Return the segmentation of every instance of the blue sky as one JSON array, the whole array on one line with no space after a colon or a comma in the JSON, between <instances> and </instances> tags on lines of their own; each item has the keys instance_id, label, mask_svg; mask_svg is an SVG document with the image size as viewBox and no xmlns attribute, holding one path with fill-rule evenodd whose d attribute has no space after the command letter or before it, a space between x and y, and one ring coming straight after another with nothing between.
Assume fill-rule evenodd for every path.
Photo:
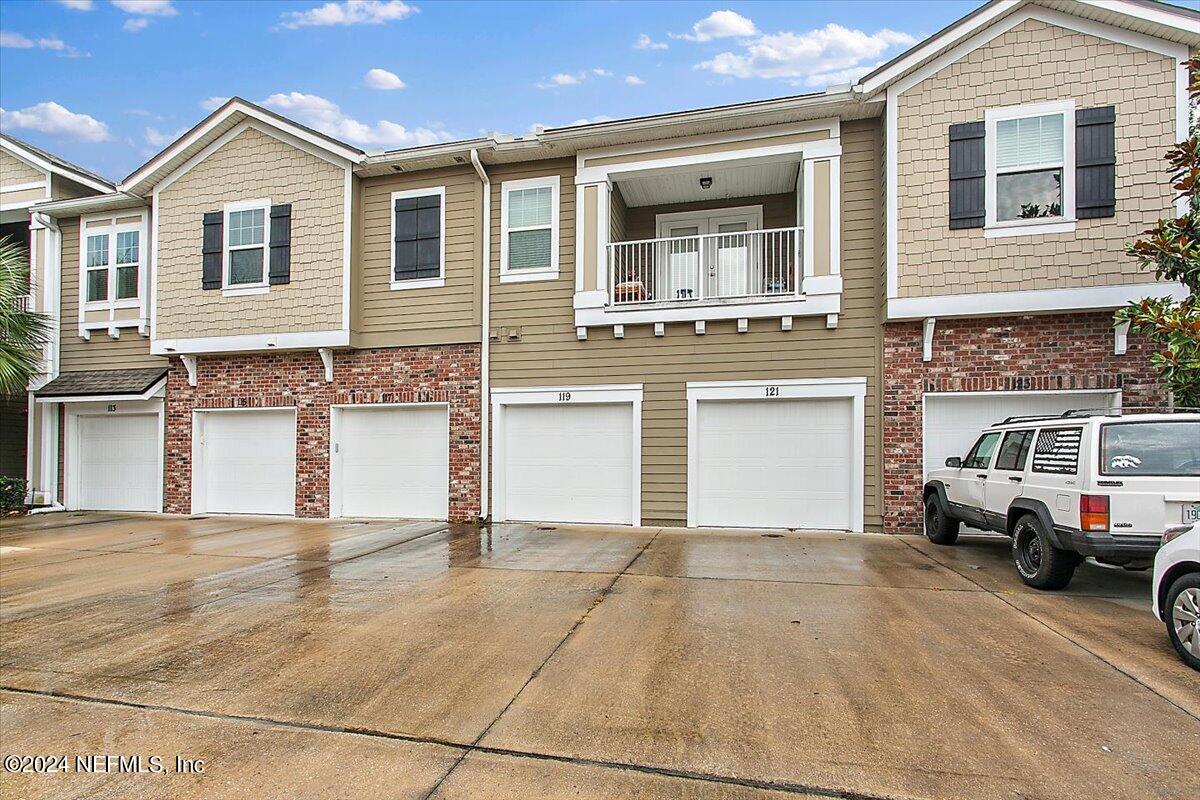
<instances>
[{"instance_id":1,"label":"blue sky","mask_svg":"<svg viewBox=\"0 0 1200 800\"><path fill-rule=\"evenodd\" d=\"M0 128L111 178L122 178L229 95L243 96L366 149L383 149L497 131L520 135L536 124L559 125L586 119L622 117L812 91L849 80L976 7L979 2L552 2L487 3L369 0L244 2L175 0L0 0Z\"/></svg>"}]
</instances>

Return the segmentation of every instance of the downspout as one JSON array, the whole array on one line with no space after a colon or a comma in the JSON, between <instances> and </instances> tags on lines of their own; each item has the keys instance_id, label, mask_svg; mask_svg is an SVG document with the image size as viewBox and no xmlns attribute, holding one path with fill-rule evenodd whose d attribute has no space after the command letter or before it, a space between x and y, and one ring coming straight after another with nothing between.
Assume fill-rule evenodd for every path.
<instances>
[{"instance_id":1,"label":"downspout","mask_svg":"<svg viewBox=\"0 0 1200 800\"><path fill-rule=\"evenodd\" d=\"M480 414L481 436L480 449L480 520L485 521L490 518L489 490L490 486L489 454L490 388L490 211L491 202L490 180L479 159L477 149L472 148L470 152L471 163L482 183L482 248L481 291L481 365L480 392L481 403Z\"/></svg>"},{"instance_id":2,"label":"downspout","mask_svg":"<svg viewBox=\"0 0 1200 800\"><path fill-rule=\"evenodd\" d=\"M58 377L60 368L61 290L61 231L56 221L51 217L41 213L35 213L31 215L33 221L47 230L45 245L45 269L39 294L42 301L42 311L51 318L50 335L47 345L50 357L46 360L49 368L49 377L39 384L38 389ZM41 413L41 474L37 479L50 505L36 511L61 511L64 507L59 503L58 470L58 427L60 423L61 404L48 404L54 409L52 425L46 412ZM34 477L29 469L32 464L32 450L27 448L27 471L31 485ZM30 393L30 411L36 407L36 402ZM31 487L28 500L33 500ZM46 430L48 425L51 429L49 436Z\"/></svg>"}]
</instances>

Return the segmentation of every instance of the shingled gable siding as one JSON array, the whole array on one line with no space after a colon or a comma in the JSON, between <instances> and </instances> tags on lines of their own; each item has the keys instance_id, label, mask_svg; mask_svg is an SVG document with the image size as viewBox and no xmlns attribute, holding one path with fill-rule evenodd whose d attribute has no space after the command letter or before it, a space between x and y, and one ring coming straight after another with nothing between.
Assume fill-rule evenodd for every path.
<instances>
[{"instance_id":1,"label":"shingled gable siding","mask_svg":"<svg viewBox=\"0 0 1200 800\"><path fill-rule=\"evenodd\" d=\"M47 177L44 173L7 152L0 151L0 186L18 185L40 181L44 182Z\"/></svg>"},{"instance_id":2,"label":"shingled gable siding","mask_svg":"<svg viewBox=\"0 0 1200 800\"><path fill-rule=\"evenodd\" d=\"M825 317L795 318L793 331L781 332L779 319L751 320L748 334L736 333L736 321L709 322L705 336L697 336L691 323L667 325L665 337L655 338L652 325L627 326L622 340L615 340L611 329L590 328L587 341L576 340L573 316L575 211L574 166L572 159L491 167L493 228L492 329L502 334L491 350L493 387L642 383L644 387L642 418L642 523L684 525L686 520L686 381L866 376L865 525L877 531L882 526L879 445L880 390L878 380L881 342L878 321L882 243L881 133L878 119L842 124L842 273L846 289L838 329L827 331ZM559 254L563 272L557 280L499 284L500 186L502 181L548 175L562 175Z\"/></svg>"},{"instance_id":3,"label":"shingled gable siding","mask_svg":"<svg viewBox=\"0 0 1200 800\"><path fill-rule=\"evenodd\" d=\"M1149 282L1154 280L1123 253L1124 242L1168 212L1173 198L1163 170L1162 154L1175 139L1175 65L1170 58L1029 19L904 92L898 101L898 273L900 297L1032 289L1052 289ZM1116 216L1078 221L1076 232L985 240L980 229L950 230L948 223L948 131L950 124L983 120L985 109L1074 98L1077 108L1116 106Z\"/></svg>"},{"instance_id":4,"label":"shingled gable siding","mask_svg":"<svg viewBox=\"0 0 1200 800\"><path fill-rule=\"evenodd\" d=\"M480 238L482 186L474 170L468 167L436 170L363 179L357 202L358 235L361 243L357 250L352 325L353 343L357 346L384 346L423 343L476 342L480 341ZM392 192L445 186L445 285L440 288L391 289L392 238Z\"/></svg>"},{"instance_id":5,"label":"shingled gable siding","mask_svg":"<svg viewBox=\"0 0 1200 800\"><path fill-rule=\"evenodd\" d=\"M342 328L344 199L345 169L255 129L247 129L208 156L158 194L157 336L162 339L212 336L336 330ZM271 287L267 294L225 298L220 291L204 291L201 287L202 214L222 210L224 203L268 197L273 204L292 204L291 282Z\"/></svg>"},{"instance_id":6,"label":"shingled gable siding","mask_svg":"<svg viewBox=\"0 0 1200 800\"><path fill-rule=\"evenodd\" d=\"M297 411L297 451L296 514L302 517L327 517L329 512L329 445L331 404L448 403L450 408L450 481L449 514L451 521L467 521L477 516L479 499L480 387L480 352L477 344L338 351L335 355L334 382L326 383L322 359L313 351L282 352L201 358L198 362L197 387L190 386L183 365L173 358L167 391L165 510L169 513L191 513L192 411L228 408L296 407Z\"/></svg>"},{"instance_id":7,"label":"shingled gable siding","mask_svg":"<svg viewBox=\"0 0 1200 800\"><path fill-rule=\"evenodd\" d=\"M59 221L62 245L61 256L62 280L60 298L60 372L166 366L166 359L150 355L150 339L139 334L136 328L120 328L120 339L113 340L105 330L93 330L88 341L80 339L78 326L79 318L79 217Z\"/></svg>"}]
</instances>

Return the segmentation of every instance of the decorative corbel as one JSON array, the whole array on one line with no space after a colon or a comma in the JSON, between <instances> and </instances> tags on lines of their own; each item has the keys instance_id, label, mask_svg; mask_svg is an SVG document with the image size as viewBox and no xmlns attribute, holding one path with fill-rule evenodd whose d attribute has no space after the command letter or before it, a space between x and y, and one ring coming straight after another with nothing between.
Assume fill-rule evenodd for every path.
<instances>
[{"instance_id":1,"label":"decorative corbel","mask_svg":"<svg viewBox=\"0 0 1200 800\"><path fill-rule=\"evenodd\" d=\"M329 348L319 348L318 353L324 366L325 376L325 380L328 384L333 382L333 351Z\"/></svg>"},{"instance_id":2,"label":"decorative corbel","mask_svg":"<svg viewBox=\"0 0 1200 800\"><path fill-rule=\"evenodd\" d=\"M923 340L922 361L927 362L932 361L933 347L933 339L936 323L936 317L925 318L923 325Z\"/></svg>"},{"instance_id":3,"label":"decorative corbel","mask_svg":"<svg viewBox=\"0 0 1200 800\"><path fill-rule=\"evenodd\" d=\"M187 372L189 386L193 387L197 386L197 358L195 355L183 354L180 358Z\"/></svg>"}]
</instances>

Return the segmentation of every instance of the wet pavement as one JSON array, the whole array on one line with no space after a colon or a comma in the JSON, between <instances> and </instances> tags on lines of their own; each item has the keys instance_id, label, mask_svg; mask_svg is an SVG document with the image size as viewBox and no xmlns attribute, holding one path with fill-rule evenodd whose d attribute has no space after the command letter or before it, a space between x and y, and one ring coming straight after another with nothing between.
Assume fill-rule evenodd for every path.
<instances>
[{"instance_id":1,"label":"wet pavement","mask_svg":"<svg viewBox=\"0 0 1200 800\"><path fill-rule=\"evenodd\" d=\"M10 755L84 755L160 756L168 774L0 774L0 796L26 798L278 797L505 798L623 797L652 798L1194 798L1200 795L1200 676L1179 663L1147 606L1149 575L1084 565L1068 591L1046 595L1021 585L1007 559L1007 540L966 536L952 549L911 537L514 525L482 530L428 522L307 521L221 517L199 519L93 513L0 520L0 752ZM203 775L177 772L175 756L205 761Z\"/></svg>"}]
</instances>

